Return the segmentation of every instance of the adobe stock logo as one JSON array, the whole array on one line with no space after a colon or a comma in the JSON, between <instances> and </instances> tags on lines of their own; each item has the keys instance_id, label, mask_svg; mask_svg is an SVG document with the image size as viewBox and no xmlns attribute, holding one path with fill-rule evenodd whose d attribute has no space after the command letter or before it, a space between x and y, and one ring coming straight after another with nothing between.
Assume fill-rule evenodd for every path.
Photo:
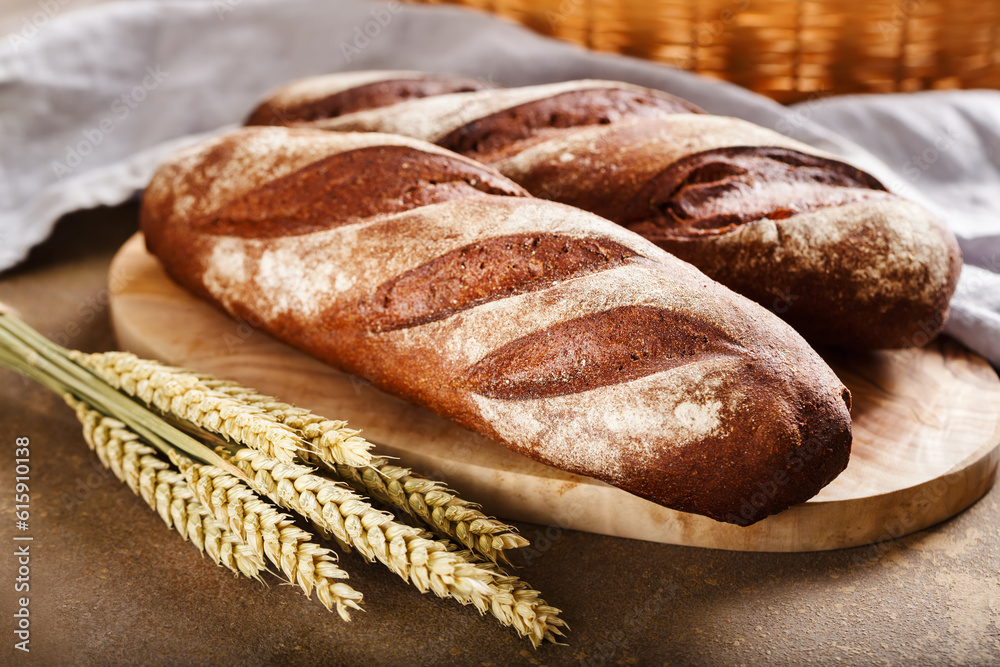
<instances>
[{"instance_id":1,"label":"adobe stock logo","mask_svg":"<svg viewBox=\"0 0 1000 667\"><path fill-rule=\"evenodd\" d=\"M65 147L66 153L62 161L54 160L51 166L56 176L60 179L73 172L93 150L126 119L147 97L151 91L156 89L169 74L158 65L145 67L147 73L140 83L127 92L114 99L110 106L110 114L101 119L96 126L80 131L84 138L75 144L69 144Z\"/></svg>"},{"instance_id":2,"label":"adobe stock logo","mask_svg":"<svg viewBox=\"0 0 1000 667\"><path fill-rule=\"evenodd\" d=\"M71 0L42 0L36 4L39 9L30 16L23 16L21 30L8 34L8 42L12 50L16 52L31 39L37 35L61 10L64 5L68 4Z\"/></svg>"},{"instance_id":3,"label":"adobe stock logo","mask_svg":"<svg viewBox=\"0 0 1000 667\"><path fill-rule=\"evenodd\" d=\"M395 15L402 11L402 4L397 0L390 0L384 8L375 8L369 12L372 18L362 25L355 26L352 43L341 41L339 46L345 61L349 63L377 38L385 27L389 25Z\"/></svg>"}]
</instances>

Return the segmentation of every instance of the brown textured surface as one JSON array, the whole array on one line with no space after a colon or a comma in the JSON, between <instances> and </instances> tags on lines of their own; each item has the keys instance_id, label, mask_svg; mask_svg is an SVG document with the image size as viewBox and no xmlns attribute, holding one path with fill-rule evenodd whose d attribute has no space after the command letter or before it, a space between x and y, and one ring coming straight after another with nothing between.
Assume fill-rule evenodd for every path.
<instances>
[{"instance_id":1,"label":"brown textured surface","mask_svg":"<svg viewBox=\"0 0 1000 667\"><path fill-rule=\"evenodd\" d=\"M306 233L352 223L369 217L400 212L426 205L485 193L524 196L526 192L490 170L442 155L431 155L403 146L379 146L346 151L312 163L229 202L202 218L190 221L192 231L205 234L268 238ZM213 159L226 160L225 151L217 151Z\"/></svg>"},{"instance_id":2,"label":"brown textured surface","mask_svg":"<svg viewBox=\"0 0 1000 667\"><path fill-rule=\"evenodd\" d=\"M645 306L626 306L570 320L518 339L488 354L469 370L470 385L473 391L488 397L516 400L571 394L637 378L715 355L738 354L738 349L727 335L710 324L676 312Z\"/></svg>"},{"instance_id":3,"label":"brown textured surface","mask_svg":"<svg viewBox=\"0 0 1000 667\"><path fill-rule=\"evenodd\" d=\"M478 80L466 77L435 75L419 78L378 81L297 104L276 106L266 99L246 119L246 125L279 125L297 122L308 122L323 118L331 118L347 113L385 106L411 99L458 92L469 92L484 89L486 84Z\"/></svg>"},{"instance_id":4,"label":"brown textured surface","mask_svg":"<svg viewBox=\"0 0 1000 667\"><path fill-rule=\"evenodd\" d=\"M868 174L846 164L781 148L755 147L730 147L692 154L670 165L645 184L626 210L600 213L655 241L663 237L691 237L729 232L744 224L765 218L778 220L826 207L891 196L884 193L884 187ZM596 212L597 202L583 207Z\"/></svg>"},{"instance_id":5,"label":"brown textured surface","mask_svg":"<svg viewBox=\"0 0 1000 667\"><path fill-rule=\"evenodd\" d=\"M538 32L594 49L655 61L733 83L785 103L813 101L827 95L902 92L944 89L1000 89L1000 61L995 58L997 29L1000 24L1000 0L956 0L906 3L899 0L825 0L817 3L786 0L651 0L623 3L558 0L508 0L488 3L483 0L455 0L457 4L488 10L513 19Z\"/></svg>"},{"instance_id":6,"label":"brown textured surface","mask_svg":"<svg viewBox=\"0 0 1000 667\"><path fill-rule=\"evenodd\" d=\"M1000 657L1000 486L953 520L898 541L833 552L796 554L738 553L639 542L528 524L520 526L535 545L521 557L529 564L519 572L563 610L571 628L568 647L546 646L536 651L491 620L446 600L421 595L389 572L350 554L341 557L354 585L367 594L367 612L345 625L319 605L270 577L268 587L235 578L198 555L122 484L109 475L87 449L71 411L53 393L0 370L0 422L6 446L16 437L32 438L31 655L12 650L14 559L6 548L0 566L6 589L0 600L5 640L0 648L0 664L99 664L342 665L721 665L792 664L833 665L996 665ZM0 300L15 306L42 333L87 351L113 348L106 310L107 265L112 255L136 227L134 206L72 215L22 269L0 276ZM14 502L6 484L0 499L0 514L11 518ZM13 458L7 446L0 467L3 479L13 476ZM14 533L9 520L0 533L9 546Z\"/></svg>"},{"instance_id":7,"label":"brown textured surface","mask_svg":"<svg viewBox=\"0 0 1000 667\"><path fill-rule=\"evenodd\" d=\"M408 327L439 320L483 302L549 286L554 282L621 265L636 254L627 248L605 239L586 240L545 233L490 238L449 252L380 285L371 297L363 299L358 308L359 316L370 330L377 332Z\"/></svg>"},{"instance_id":8,"label":"brown textured surface","mask_svg":"<svg viewBox=\"0 0 1000 667\"><path fill-rule=\"evenodd\" d=\"M896 213L873 207L858 224L821 248L829 257L848 252L856 258L856 265L828 262L820 273L797 261L774 261L784 254L768 233L752 229L753 223L735 231L744 238L730 238L725 235L695 239L662 237L656 242L666 250L701 267L708 274L777 313L812 341L856 348L899 348L924 345L942 330L961 269L961 254L954 236L939 223L932 225L922 242L897 246L900 236L890 232L893 226L881 224L886 217L896 217ZM879 266L883 278L874 284L864 269ZM946 269L944 277L929 268L931 262ZM886 258L899 257L901 262L881 264ZM913 257L920 257L925 264L912 265Z\"/></svg>"},{"instance_id":9,"label":"brown textured surface","mask_svg":"<svg viewBox=\"0 0 1000 667\"><path fill-rule=\"evenodd\" d=\"M436 142L440 146L478 160L491 162L518 151L531 144L571 128L594 125L604 125L631 118L660 117L677 113L700 113L699 109L689 102L657 91L646 94L634 90L618 89L599 89L567 92L513 107L475 120L451 132Z\"/></svg>"}]
</instances>

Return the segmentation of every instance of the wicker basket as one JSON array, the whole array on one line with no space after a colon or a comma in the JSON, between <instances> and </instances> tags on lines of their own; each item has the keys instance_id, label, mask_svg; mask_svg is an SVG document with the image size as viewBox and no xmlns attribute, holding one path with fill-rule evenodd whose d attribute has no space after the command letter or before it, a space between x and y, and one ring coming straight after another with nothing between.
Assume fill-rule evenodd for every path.
<instances>
[{"instance_id":1,"label":"wicker basket","mask_svg":"<svg viewBox=\"0 0 1000 667\"><path fill-rule=\"evenodd\" d=\"M957 88L1000 88L1000 0L456 0L451 3L477 7L514 19L541 33L578 43L591 48L641 57L725 79L787 103L822 94Z\"/></svg>"}]
</instances>

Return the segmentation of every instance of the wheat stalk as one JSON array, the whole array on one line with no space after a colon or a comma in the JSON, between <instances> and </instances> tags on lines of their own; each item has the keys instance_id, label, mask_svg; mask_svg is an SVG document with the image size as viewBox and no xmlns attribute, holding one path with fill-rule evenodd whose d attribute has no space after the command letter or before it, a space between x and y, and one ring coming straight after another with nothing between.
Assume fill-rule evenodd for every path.
<instances>
[{"instance_id":1,"label":"wheat stalk","mask_svg":"<svg viewBox=\"0 0 1000 667\"><path fill-rule=\"evenodd\" d=\"M214 390L202 382L196 374L139 358L129 353L113 352L87 354L71 351L69 357L95 373L113 387L139 399L163 412L234 441L259 449L280 460L291 461L304 443L296 432L262 411Z\"/></svg>"},{"instance_id":2,"label":"wheat stalk","mask_svg":"<svg viewBox=\"0 0 1000 667\"><path fill-rule=\"evenodd\" d=\"M183 476L157 455L156 450L142 443L137 435L120 422L105 416L67 393L63 398L74 410L83 428L84 439L105 467L109 469L161 517L168 527L174 528L185 540L189 540L203 553L207 553L213 562L234 572L261 581L260 574L264 569L264 563L224 527L219 524L206 508L196 501Z\"/></svg>"},{"instance_id":3,"label":"wheat stalk","mask_svg":"<svg viewBox=\"0 0 1000 667\"><path fill-rule=\"evenodd\" d=\"M304 441L310 446L298 449L299 458L311 464L323 464L356 489L382 502L402 509L440 534L451 538L495 562L508 561L505 550L527 546L528 542L512 527L482 513L475 504L464 500L440 482L414 476L411 469L392 465L384 457L372 458L372 445L342 421L326 419L235 383L137 358L129 353L110 352L73 357L98 373L108 382L162 410L286 462L293 461L294 452L283 456L289 441ZM279 444L271 444L273 429L280 426L290 430ZM237 413L247 422L251 413L257 423L231 424Z\"/></svg>"},{"instance_id":4,"label":"wheat stalk","mask_svg":"<svg viewBox=\"0 0 1000 667\"><path fill-rule=\"evenodd\" d=\"M303 409L292 406L232 383L200 375L201 380L214 389L261 410L280 422L303 433L303 437L312 444L312 452L300 453L302 459L313 465L323 465L359 492L367 494L385 505L401 509L442 536L449 537L495 562L509 562L505 551L527 546L529 541L517 533L517 529L482 513L477 505L460 498L456 492L440 482L416 476L411 469L390 464L387 458L370 455L371 444L360 437L358 431L347 429L345 422L326 420ZM368 457L365 461L354 453L361 447Z\"/></svg>"},{"instance_id":5,"label":"wheat stalk","mask_svg":"<svg viewBox=\"0 0 1000 667\"><path fill-rule=\"evenodd\" d=\"M336 604L337 611L344 620L350 620L348 609L361 609L359 605L362 595L349 586L336 580L348 578L348 574L336 565L329 550L316 544L309 533L296 526L288 516L278 512L234 477L215 467L195 463L183 457L174 456L197 499L213 512L216 519L234 534L260 558L265 558L279 568L291 582L295 583L309 596L315 587L319 599L328 609Z\"/></svg>"},{"instance_id":6,"label":"wheat stalk","mask_svg":"<svg viewBox=\"0 0 1000 667\"><path fill-rule=\"evenodd\" d=\"M371 445L342 422L327 420L236 385L120 353L87 355L54 345L0 306L0 364L21 372L67 398L83 424L85 438L101 460L171 526L222 565L257 579L268 560L309 595L315 587L322 603L349 621L348 609L360 609L361 594L339 580L347 576L332 560L330 552L311 541L312 536L251 492L243 482L266 489L347 545L352 545L370 559L380 560L418 588L474 605L482 614L488 611L537 645L546 640L556 642L566 624L555 610L524 582L508 575L495 563L504 550L527 543L513 529L485 516L440 483L422 479L369 453ZM395 522L390 514L375 509L346 486L293 462L299 459L324 464L376 498L402 508L440 533L450 534L495 561L485 564L475 553L432 538L426 531ZM238 467L204 444L219 439L210 433L254 447ZM150 409L122 395L126 393L144 401Z\"/></svg>"},{"instance_id":7,"label":"wheat stalk","mask_svg":"<svg viewBox=\"0 0 1000 667\"><path fill-rule=\"evenodd\" d=\"M233 383L139 359L128 353L112 352L92 355L78 355L74 358L120 389L167 413L254 448L243 452L260 452L263 459L301 472L310 470L292 463L287 448L273 444L273 427L285 427L290 438L300 438L312 446L298 449L299 458L324 462L376 497L399 506L428 525L495 561L508 549L523 546L528 542L505 524L487 517L439 482L414 477L409 469L389 465L385 458L374 459L376 466L361 464L373 461L368 450L372 446L342 422L325 419ZM481 590L473 581L492 582L489 570L462 559L414 529L395 522L389 514L377 511L348 488L309 474L309 484L322 485L331 500L335 488L347 499L336 507L346 507L346 516L310 513L309 497L296 506L288 502L288 494L274 496L275 501L304 515L343 544L355 547L369 560L378 560L426 593L427 589L477 607L481 612L490 609L505 625L513 625L522 634L533 638L552 636L552 630L532 628L535 605L503 605L493 590ZM294 568L289 558L282 562L258 547L253 553L267 558L309 593L310 577ZM245 406L258 423L233 425L230 417L241 407ZM378 544L389 533L407 546L395 554ZM206 491L195 486L197 497L214 511L218 520L223 521L219 503L211 504ZM255 535L242 535L229 523L231 530L253 547L258 541ZM248 492L238 481L218 470L218 477ZM434 565L446 573L440 576L423 560L433 554ZM401 564L403 554L416 554L416 563ZM387 521L391 525L380 534L370 532ZM258 491L268 496L267 487L258 484ZM302 530L296 538L306 540L309 535ZM379 475L385 475L388 483L383 483Z\"/></svg>"},{"instance_id":8,"label":"wheat stalk","mask_svg":"<svg viewBox=\"0 0 1000 667\"><path fill-rule=\"evenodd\" d=\"M217 455L203 444L166 422L163 418L121 394L92 372L72 360L69 355L79 355L49 341L21 321L7 313L0 311L0 364L33 379L61 396L69 393L106 415L113 415L148 444L165 453L175 449L225 469L238 476L244 474Z\"/></svg>"},{"instance_id":9,"label":"wheat stalk","mask_svg":"<svg viewBox=\"0 0 1000 667\"><path fill-rule=\"evenodd\" d=\"M471 604L484 613L488 608L503 625L512 626L536 645L544 639L554 640L564 623L558 616L558 610L550 607L517 578L506 576L474 560L470 551L451 551L447 543L425 538L423 531L395 521L391 514L376 509L346 485L317 475L308 467L278 461L252 449L242 448L231 455L231 460L250 478L255 489L275 502L306 517L323 530L355 548L370 561L378 560L423 592L432 591L440 597L451 597L464 604Z\"/></svg>"}]
</instances>

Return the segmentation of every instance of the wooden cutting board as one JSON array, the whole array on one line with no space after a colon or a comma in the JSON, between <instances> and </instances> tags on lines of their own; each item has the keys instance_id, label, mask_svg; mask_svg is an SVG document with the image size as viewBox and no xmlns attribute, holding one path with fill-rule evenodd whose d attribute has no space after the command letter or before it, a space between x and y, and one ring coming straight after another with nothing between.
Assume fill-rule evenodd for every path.
<instances>
[{"instance_id":1,"label":"wooden cutting board","mask_svg":"<svg viewBox=\"0 0 1000 667\"><path fill-rule=\"evenodd\" d=\"M849 468L812 500L745 528L663 508L598 481L556 470L526 458L431 413L383 393L365 381L333 369L220 312L183 291L166 276L137 234L121 248L110 268L112 323L123 350L231 379L331 418L347 420L383 453L399 457L402 464L445 482L483 505L488 514L550 526L547 530L526 534L540 548L565 528L630 538L723 549L765 551L811 551L863 545L908 534L953 516L979 499L994 484L1000 452L1000 380L987 362L951 340L940 340L923 349L861 353L831 352L824 356L853 394L853 450Z\"/></svg>"}]
</instances>

